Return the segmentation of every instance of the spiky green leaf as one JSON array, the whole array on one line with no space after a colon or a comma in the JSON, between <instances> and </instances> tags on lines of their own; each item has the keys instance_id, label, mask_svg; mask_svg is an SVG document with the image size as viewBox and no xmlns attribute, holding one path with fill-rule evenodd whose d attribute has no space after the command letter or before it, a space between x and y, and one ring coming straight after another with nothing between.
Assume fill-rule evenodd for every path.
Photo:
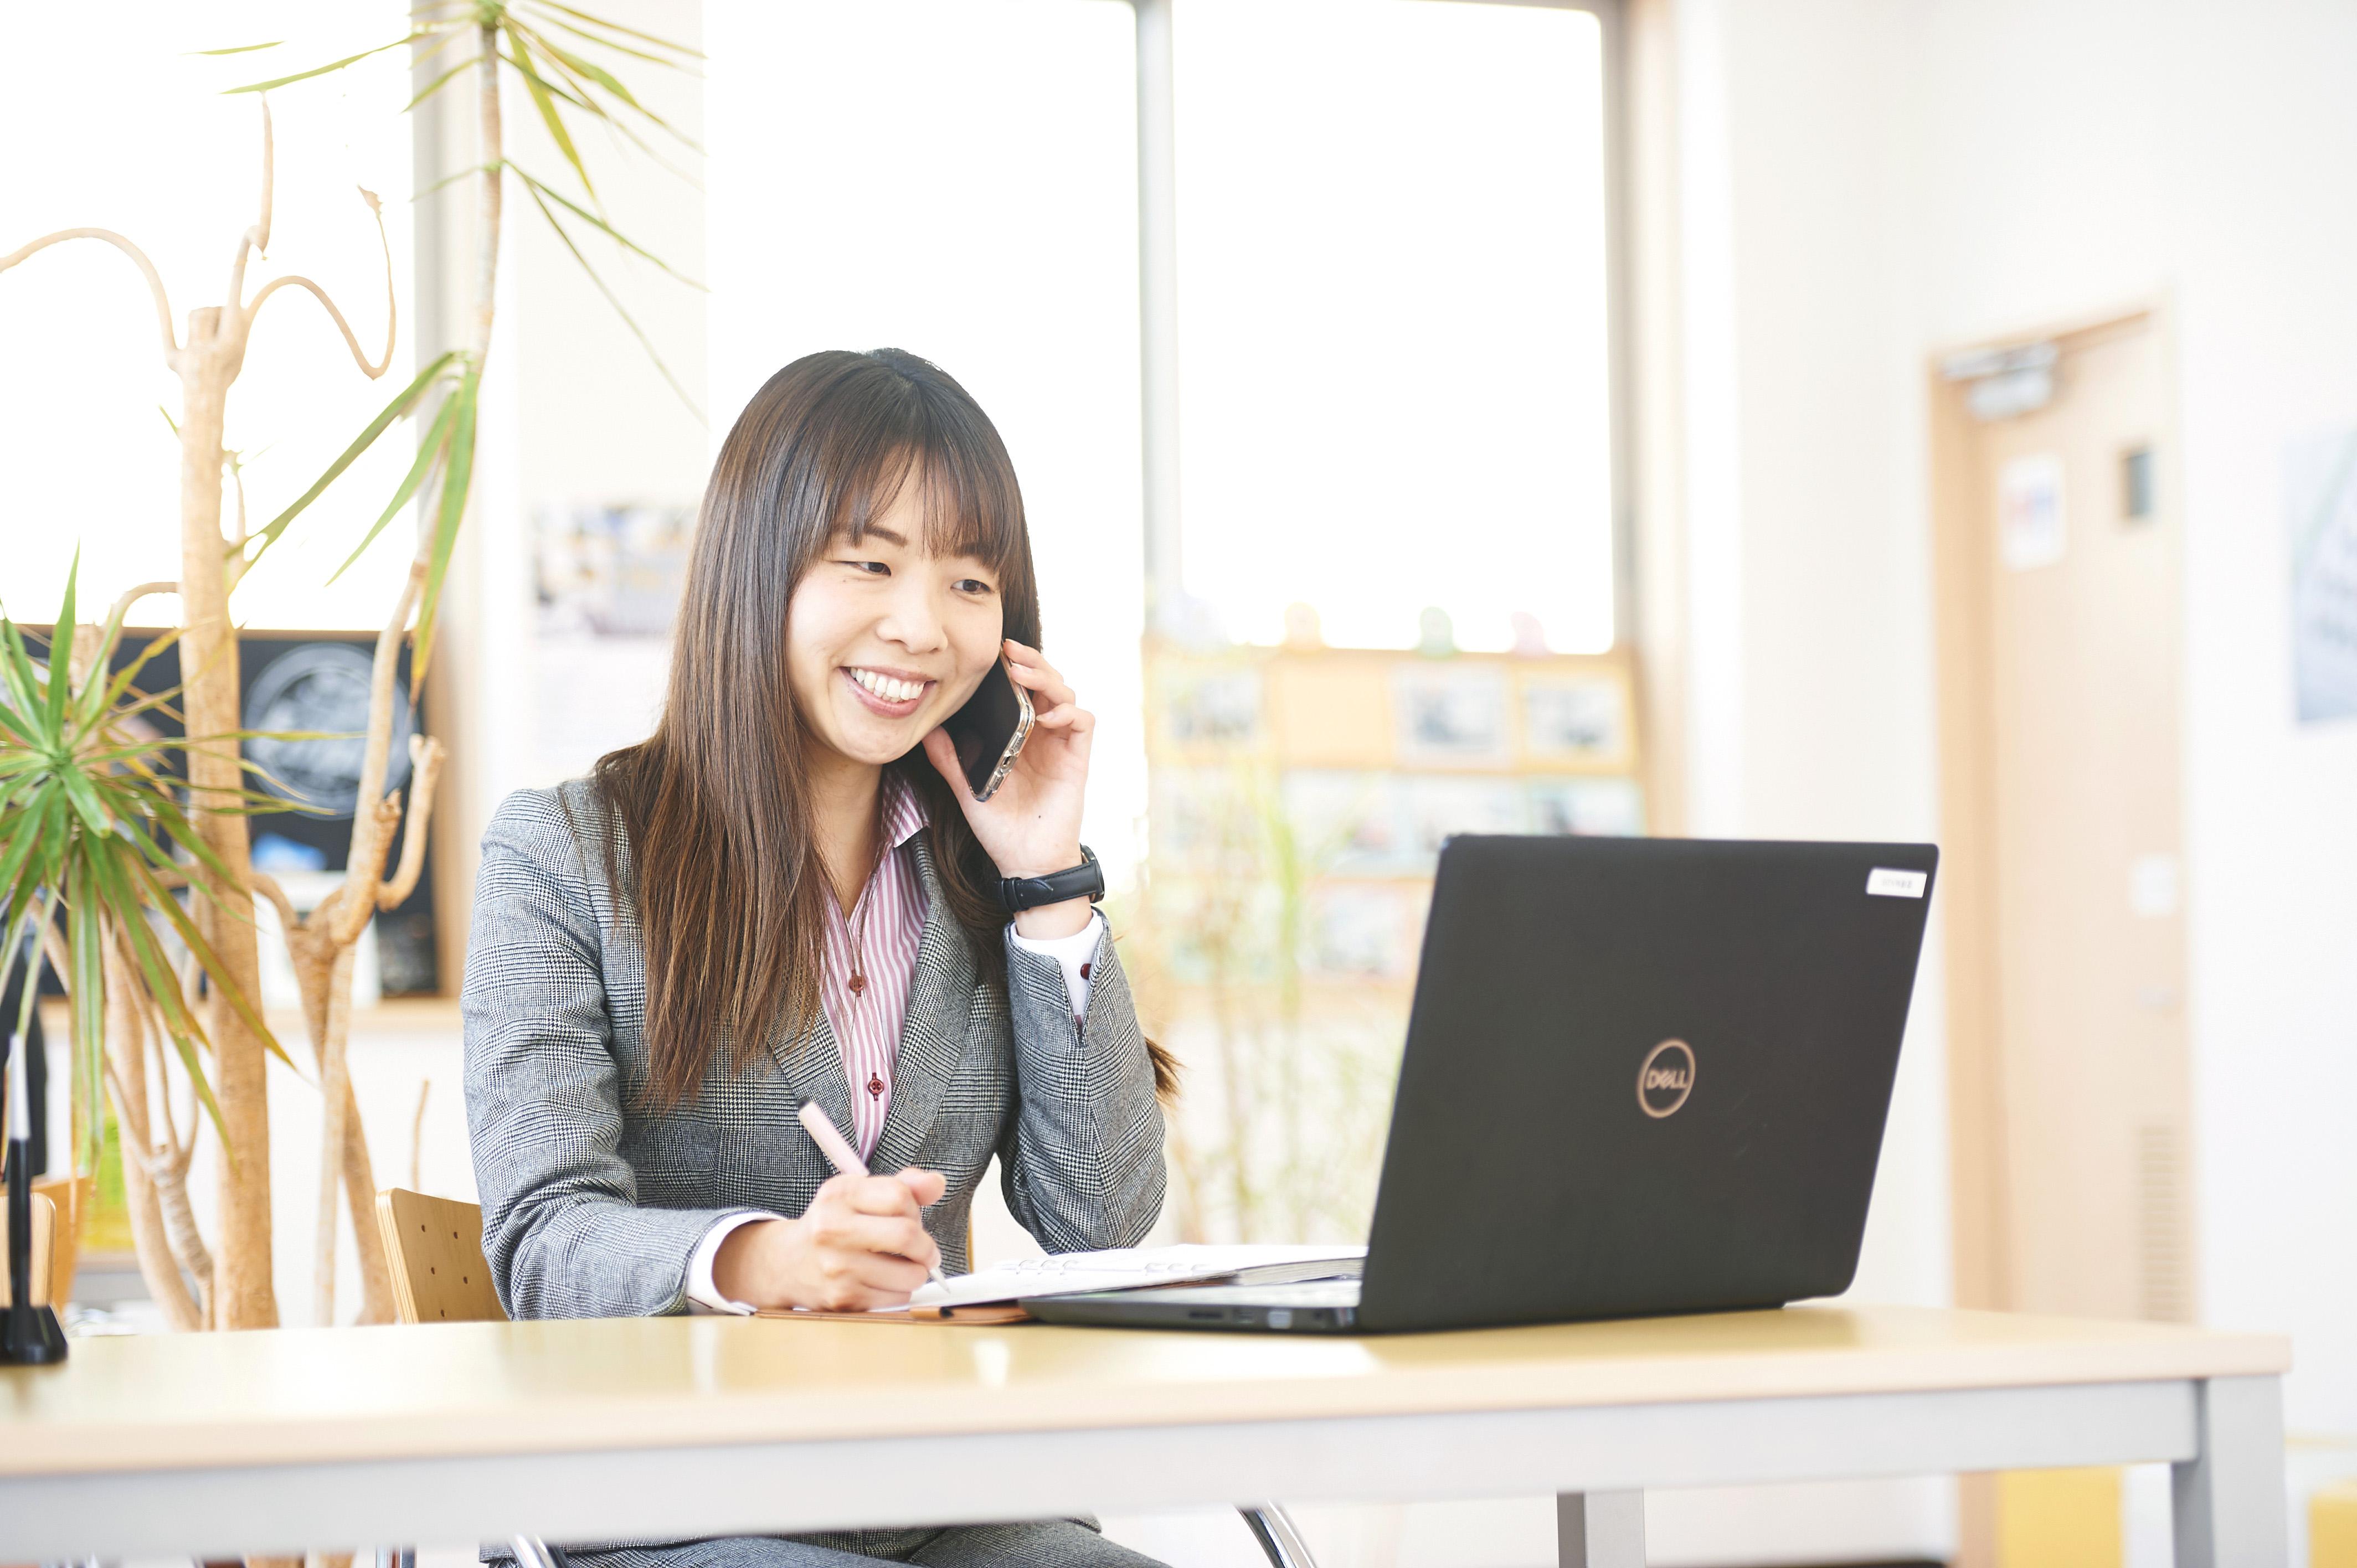
<instances>
[{"instance_id":1,"label":"spiky green leaf","mask_svg":"<svg viewBox=\"0 0 2357 1568\"><path fill-rule=\"evenodd\" d=\"M103 1081L104 990L101 969L102 951L101 902L86 867L76 867L67 878L70 963L72 972L68 982L74 1016L74 1044L82 1059L79 1065L81 1081L92 1087ZM79 1098L81 1125L76 1129L81 1153L77 1169L97 1170L103 1140L102 1096L89 1093Z\"/></svg>"},{"instance_id":2,"label":"spiky green leaf","mask_svg":"<svg viewBox=\"0 0 2357 1568\"><path fill-rule=\"evenodd\" d=\"M226 90L223 96L254 92L265 92L289 84L338 71L373 56L414 42L422 38L433 36L430 32L419 31L321 66L264 81L250 83Z\"/></svg>"},{"instance_id":3,"label":"spiky green leaf","mask_svg":"<svg viewBox=\"0 0 2357 1568\"><path fill-rule=\"evenodd\" d=\"M479 372L470 366L454 399L458 405L449 440L449 456L443 471L437 522L432 544L426 580L421 596L413 660L412 687L422 687L429 666L439 596L467 506L475 452Z\"/></svg>"},{"instance_id":4,"label":"spiky green leaf","mask_svg":"<svg viewBox=\"0 0 2357 1568\"><path fill-rule=\"evenodd\" d=\"M414 462L378 519L328 582L331 586L370 547L393 520L409 504L429 475L442 460L447 450L456 396L446 397L420 444Z\"/></svg>"},{"instance_id":5,"label":"spiky green leaf","mask_svg":"<svg viewBox=\"0 0 2357 1568\"><path fill-rule=\"evenodd\" d=\"M555 104L550 86L532 64L528 41L517 34L511 26L506 28L512 52L508 58L523 81L543 123L561 154L574 170L585 191L595 199L595 186Z\"/></svg>"},{"instance_id":6,"label":"spiky green leaf","mask_svg":"<svg viewBox=\"0 0 2357 1568\"><path fill-rule=\"evenodd\" d=\"M587 26L654 45L689 58L700 59L705 58L696 49L584 12L553 0L539 0L539 8L562 14Z\"/></svg>"},{"instance_id":7,"label":"spiky green leaf","mask_svg":"<svg viewBox=\"0 0 2357 1568\"><path fill-rule=\"evenodd\" d=\"M409 412L431 384L440 377L451 363L464 358L459 350L450 350L432 360L395 396L309 489L253 536L256 544L249 561L259 560L263 553L282 535L290 523L315 500L394 423Z\"/></svg>"},{"instance_id":8,"label":"spiky green leaf","mask_svg":"<svg viewBox=\"0 0 2357 1568\"><path fill-rule=\"evenodd\" d=\"M630 330L636 337L651 360L684 405L701 421L704 413L667 365L650 338L576 244L544 198L542 188L529 181L525 188L552 229Z\"/></svg>"},{"instance_id":9,"label":"spiky green leaf","mask_svg":"<svg viewBox=\"0 0 2357 1568\"><path fill-rule=\"evenodd\" d=\"M672 277L701 291L709 292L705 285L679 271L610 225L603 218L572 201L511 162L505 165L535 198L557 203L578 219L597 228L621 247L647 260ZM558 222L544 203L541 210L554 226ZM576 248L574 252L578 259L580 253Z\"/></svg>"},{"instance_id":10,"label":"spiky green leaf","mask_svg":"<svg viewBox=\"0 0 2357 1568\"><path fill-rule=\"evenodd\" d=\"M449 68L415 93L409 102L403 106L403 112L406 113L435 94L456 76L476 63L472 59L462 60Z\"/></svg>"},{"instance_id":11,"label":"spiky green leaf","mask_svg":"<svg viewBox=\"0 0 2357 1568\"><path fill-rule=\"evenodd\" d=\"M597 35L560 17L545 17L547 24L602 48L671 70L685 71L687 68L679 61L663 58Z\"/></svg>"},{"instance_id":12,"label":"spiky green leaf","mask_svg":"<svg viewBox=\"0 0 2357 1568\"><path fill-rule=\"evenodd\" d=\"M544 35L534 32L533 36L541 52L576 79L585 79L646 120L693 150L700 151L696 144L640 102L619 79L598 64L565 48ZM587 96L587 87L578 89Z\"/></svg>"},{"instance_id":13,"label":"spiky green leaf","mask_svg":"<svg viewBox=\"0 0 2357 1568\"><path fill-rule=\"evenodd\" d=\"M69 669L76 618L79 551L77 546L69 573L62 605L50 636L47 700L48 727L53 734L62 731L70 688Z\"/></svg>"}]
</instances>

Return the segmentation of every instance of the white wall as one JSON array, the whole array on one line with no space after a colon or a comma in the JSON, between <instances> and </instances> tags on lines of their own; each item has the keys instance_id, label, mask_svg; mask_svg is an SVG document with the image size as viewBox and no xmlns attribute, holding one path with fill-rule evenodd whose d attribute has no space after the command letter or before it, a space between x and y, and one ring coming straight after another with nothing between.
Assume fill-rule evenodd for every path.
<instances>
[{"instance_id":1,"label":"white wall","mask_svg":"<svg viewBox=\"0 0 2357 1568\"><path fill-rule=\"evenodd\" d=\"M2292 718L2283 485L2285 443L2327 427L2357 424L2357 295L2347 262L2357 251L2357 13L2342 4L2273 5L2233 13L2224 27L2185 26L2178 79L2212 135L2186 134L2172 206L2182 222L2177 248L2189 554L2189 834L2203 1302L2212 1320L2291 1329L2298 1365L2287 1385L2287 1419L2295 1431L2357 1434L2357 1252L2347 1244L2357 1199L2357 1145L2347 1115L2357 1091L2357 723L2301 729Z\"/></svg>"}]
</instances>

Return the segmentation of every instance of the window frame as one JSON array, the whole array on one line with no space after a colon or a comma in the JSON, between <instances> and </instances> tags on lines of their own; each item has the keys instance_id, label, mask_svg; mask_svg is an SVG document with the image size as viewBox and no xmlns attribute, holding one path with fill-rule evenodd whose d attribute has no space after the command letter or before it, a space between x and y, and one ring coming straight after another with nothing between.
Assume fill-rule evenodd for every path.
<instances>
[{"instance_id":1,"label":"window frame","mask_svg":"<svg viewBox=\"0 0 2357 1568\"><path fill-rule=\"evenodd\" d=\"M1163 629L1182 595L1183 514L1178 479L1182 424L1178 379L1175 80L1170 31L1173 0L1128 0L1136 18L1142 442L1146 622L1150 632ZM1609 489L1612 555L1614 650L1638 644L1635 564L1638 528L1633 497L1636 444L1631 280L1628 0L1469 0L1476 4L1582 11L1596 16L1601 34L1608 403L1610 420ZM1469 0L1424 0L1459 5Z\"/></svg>"}]
</instances>

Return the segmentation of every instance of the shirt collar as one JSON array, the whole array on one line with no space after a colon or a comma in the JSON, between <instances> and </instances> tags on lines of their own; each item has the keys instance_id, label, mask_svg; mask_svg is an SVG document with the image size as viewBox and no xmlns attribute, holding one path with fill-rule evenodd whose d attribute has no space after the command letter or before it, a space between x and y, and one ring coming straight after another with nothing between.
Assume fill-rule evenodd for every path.
<instances>
[{"instance_id":1,"label":"shirt collar","mask_svg":"<svg viewBox=\"0 0 2357 1568\"><path fill-rule=\"evenodd\" d=\"M887 848L899 848L930 822L926 809L917 792L896 772L887 771L883 779L883 829Z\"/></svg>"}]
</instances>

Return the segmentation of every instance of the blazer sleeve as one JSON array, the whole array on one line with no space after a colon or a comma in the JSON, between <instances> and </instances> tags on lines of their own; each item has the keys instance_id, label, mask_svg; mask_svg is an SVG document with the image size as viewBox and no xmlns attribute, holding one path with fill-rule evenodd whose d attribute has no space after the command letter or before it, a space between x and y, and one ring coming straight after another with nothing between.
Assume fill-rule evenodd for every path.
<instances>
[{"instance_id":1,"label":"blazer sleeve","mask_svg":"<svg viewBox=\"0 0 2357 1568\"><path fill-rule=\"evenodd\" d=\"M482 1209L484 1251L501 1303L514 1318L650 1316L684 1310L687 1270L697 1242L719 1220L747 1208L640 1208L635 1174L620 1155L624 1077L614 1051L601 960L602 939L587 871L563 800L553 791L525 790L510 797L492 818L482 844L462 994L467 1113Z\"/></svg>"},{"instance_id":2,"label":"blazer sleeve","mask_svg":"<svg viewBox=\"0 0 2357 1568\"><path fill-rule=\"evenodd\" d=\"M1017 1083L1017 1109L999 1147L1004 1191L1011 1214L1050 1253L1137 1245L1158 1218L1165 1194L1164 1125L1144 1037L1109 930L1102 939L1091 966L1092 987L1084 1020L1076 1024L1061 965L1055 958L1017 947L1009 926L1005 947Z\"/></svg>"}]
</instances>

